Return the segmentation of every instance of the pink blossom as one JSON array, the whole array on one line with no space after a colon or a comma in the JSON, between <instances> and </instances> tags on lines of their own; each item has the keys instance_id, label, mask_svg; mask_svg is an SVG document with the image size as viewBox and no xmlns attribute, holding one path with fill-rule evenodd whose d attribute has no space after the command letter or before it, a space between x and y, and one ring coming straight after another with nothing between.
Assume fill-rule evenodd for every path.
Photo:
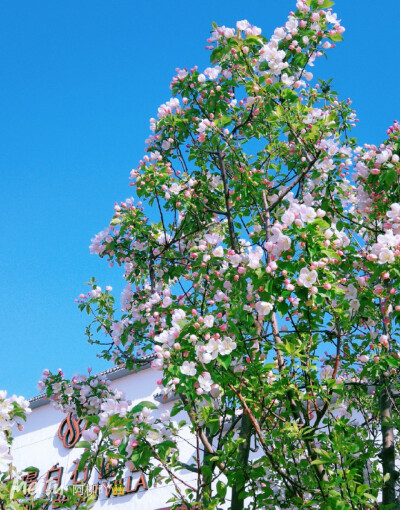
<instances>
[{"instance_id":1,"label":"pink blossom","mask_svg":"<svg viewBox=\"0 0 400 510\"><path fill-rule=\"evenodd\" d=\"M389 346L389 337L386 335L381 335L380 338L379 342L383 347L388 348Z\"/></svg>"}]
</instances>

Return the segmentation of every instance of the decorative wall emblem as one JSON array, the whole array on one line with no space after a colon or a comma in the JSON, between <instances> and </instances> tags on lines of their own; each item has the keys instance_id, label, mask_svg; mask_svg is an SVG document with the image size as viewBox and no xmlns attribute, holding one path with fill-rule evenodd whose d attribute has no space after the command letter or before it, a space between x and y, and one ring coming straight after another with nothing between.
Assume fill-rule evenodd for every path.
<instances>
[{"instance_id":1,"label":"decorative wall emblem","mask_svg":"<svg viewBox=\"0 0 400 510\"><path fill-rule=\"evenodd\" d=\"M76 419L70 412L66 417L61 423L58 430L58 436L62 441L64 447L68 449L72 448L79 440L83 431L86 427L86 423L83 423L83 419Z\"/></svg>"}]
</instances>

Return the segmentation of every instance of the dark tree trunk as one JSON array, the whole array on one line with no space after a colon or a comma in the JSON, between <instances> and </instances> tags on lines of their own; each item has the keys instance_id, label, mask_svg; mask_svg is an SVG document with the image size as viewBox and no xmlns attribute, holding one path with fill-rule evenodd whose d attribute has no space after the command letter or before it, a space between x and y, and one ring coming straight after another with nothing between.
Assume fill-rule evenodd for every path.
<instances>
[{"instance_id":1,"label":"dark tree trunk","mask_svg":"<svg viewBox=\"0 0 400 510\"><path fill-rule=\"evenodd\" d=\"M383 505L394 505L392 510L396 510L400 509L400 504L396 500L395 486L397 478L397 473L395 465L394 431L391 424L392 416L392 403L388 392L391 391L386 386L383 380L380 396L380 416L381 422L382 448L381 457L383 472L383 476L389 475L388 480L384 483L382 491L382 501Z\"/></svg>"},{"instance_id":2,"label":"dark tree trunk","mask_svg":"<svg viewBox=\"0 0 400 510\"><path fill-rule=\"evenodd\" d=\"M250 419L248 415L244 413L241 422L240 432L239 437L245 440L240 445L238 451L238 463L244 475L244 479L246 476L250 449L250 444L252 428L252 424ZM243 490L244 485L237 485L232 488L232 495L231 510L244 510L244 499L239 498L239 495Z\"/></svg>"}]
</instances>

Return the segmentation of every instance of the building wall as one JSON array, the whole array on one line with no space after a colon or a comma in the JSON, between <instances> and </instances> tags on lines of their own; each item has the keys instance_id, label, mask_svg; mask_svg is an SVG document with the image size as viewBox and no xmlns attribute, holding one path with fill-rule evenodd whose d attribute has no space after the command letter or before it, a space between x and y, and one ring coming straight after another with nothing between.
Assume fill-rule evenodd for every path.
<instances>
[{"instance_id":1,"label":"building wall","mask_svg":"<svg viewBox=\"0 0 400 510\"><path fill-rule=\"evenodd\" d=\"M54 409L49 403L42 400L37 400L32 403L33 411L28 417L23 431L16 433L13 448L14 464L19 471L30 466L38 467L40 479L36 487L36 494L42 494L48 471L54 466L63 468L61 486L71 485L70 478L75 468L74 460L78 459L83 450L65 448L58 435L58 430L61 422L65 419L66 415ZM115 510L126 509L129 504L129 509L156 510L169 507L168 501L173 493L173 487L169 485L146 489L140 486L135 493L116 496L112 494L108 497L100 479L99 497L93 509L105 509L109 507ZM147 368L118 378L118 372L111 373L109 378L114 380L112 386L123 391L126 398L136 403L143 400L152 401L159 405L158 414L172 408L173 402L161 403L154 398L154 393L159 372ZM189 462L193 450L184 440L181 445L182 449L182 461ZM125 472L125 483L128 476L132 476L131 489L135 488L142 474ZM182 477L188 480L193 479L193 473L187 472L182 472ZM97 472L92 479L89 487L99 482ZM53 472L50 476L55 477L59 472ZM185 417L177 415L177 421ZM189 430L186 439L190 439Z\"/></svg>"}]
</instances>

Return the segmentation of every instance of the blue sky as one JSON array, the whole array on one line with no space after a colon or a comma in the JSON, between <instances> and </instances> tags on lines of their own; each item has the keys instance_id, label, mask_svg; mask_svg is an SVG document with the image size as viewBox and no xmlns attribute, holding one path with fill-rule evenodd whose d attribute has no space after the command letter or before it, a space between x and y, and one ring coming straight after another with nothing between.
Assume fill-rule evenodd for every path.
<instances>
[{"instance_id":1,"label":"blue sky","mask_svg":"<svg viewBox=\"0 0 400 510\"><path fill-rule=\"evenodd\" d=\"M118 272L107 267L107 263L89 254L88 246L92 236L108 224L115 202L132 195L132 189L128 185L129 172L142 156L150 117L155 116L158 106L170 98L169 84L176 67L208 66L208 53L204 48L212 21L232 27L238 19L246 19L262 28L266 37L284 23L290 10L295 8L295 0L204 0L200 3L155 0L151 2L94 0L43 0L39 2L21 0L17 2L2 2L0 9L1 122L0 127L0 283L0 331L1 353L0 388L29 397L36 394L36 382L44 368L55 370L61 366L69 376L90 366L97 372L109 366L96 358L96 348L86 344L84 330L89 318L79 312L74 300L85 288L83 283L95 275L103 287L108 283L117 288L122 284ZM386 130L395 118L400 119L399 68L400 41L398 36L399 0L387 0L380 10L374 0L338 0L335 7L346 28L344 41L328 52L329 60L318 59L313 71L316 78L334 78L334 87L342 98L352 98L360 123L353 133L361 143L378 143L384 139Z\"/></svg>"}]
</instances>

